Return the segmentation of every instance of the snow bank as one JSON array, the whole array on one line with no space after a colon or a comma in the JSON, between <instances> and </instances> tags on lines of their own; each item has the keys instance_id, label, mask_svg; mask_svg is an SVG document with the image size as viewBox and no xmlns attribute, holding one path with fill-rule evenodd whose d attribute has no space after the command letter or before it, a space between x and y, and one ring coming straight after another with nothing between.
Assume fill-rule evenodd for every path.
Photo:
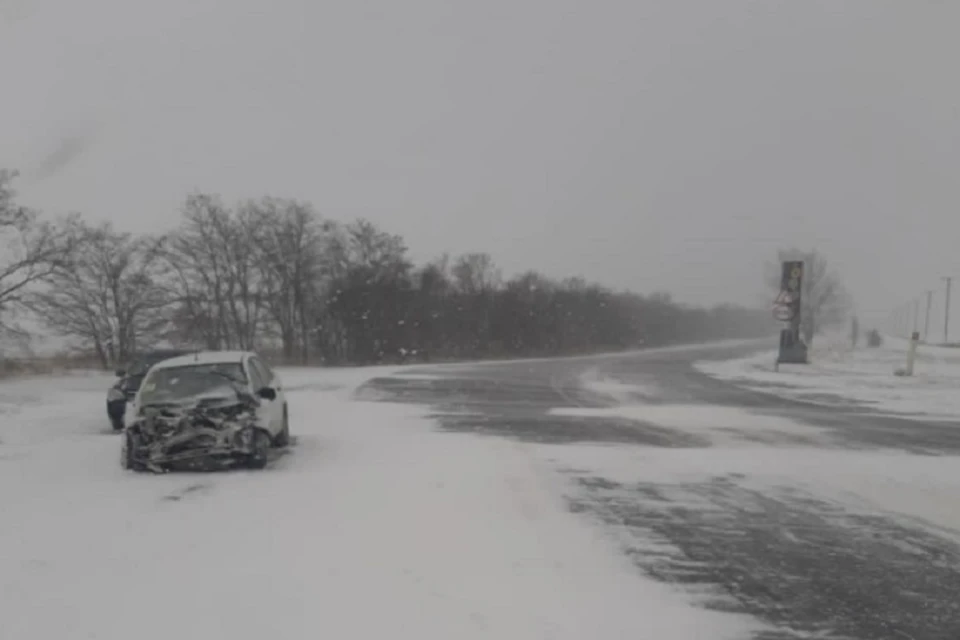
<instances>
[{"instance_id":1,"label":"snow bank","mask_svg":"<svg viewBox=\"0 0 960 640\"><path fill-rule=\"evenodd\" d=\"M716 378L736 383L747 388L774 394L783 397L826 405L859 404L878 412L895 414L920 419L960 420L960 349L920 345L913 377L898 377L893 372L905 366L907 345L905 340L887 339L884 346L878 349L859 348L853 351L844 341L835 338L818 344L811 354L811 365L782 365L774 372L775 351L771 350L735 360L698 362L695 366L700 371Z\"/></svg>"},{"instance_id":2,"label":"snow bank","mask_svg":"<svg viewBox=\"0 0 960 640\"><path fill-rule=\"evenodd\" d=\"M557 416L595 418L614 418L636 422L638 425L649 424L676 430L699 436L714 444L735 443L742 447L753 446L766 440L783 441L785 437L795 442L800 441L812 443L822 430L787 418L754 412L739 408L706 404L664 404L657 399L663 392L653 383L633 384L623 382L602 374L595 367L584 372L578 379L582 388L613 401L612 406L600 407L578 406L552 408L549 413Z\"/></svg>"},{"instance_id":3,"label":"snow bank","mask_svg":"<svg viewBox=\"0 0 960 640\"><path fill-rule=\"evenodd\" d=\"M688 433L707 437L711 443L737 442L742 446L755 446L764 440L781 439L785 436L804 439L811 442L821 430L783 417L757 414L736 408L711 405L675 405L655 404L651 405L629 404L603 408L579 407L563 407L552 409L550 415L577 417L618 418L675 429ZM745 442L743 435L751 439Z\"/></svg>"},{"instance_id":4,"label":"snow bank","mask_svg":"<svg viewBox=\"0 0 960 640\"><path fill-rule=\"evenodd\" d=\"M5 409L0 421L0 637L21 640L60 638L138 639L197 638L406 638L425 640L484 638L627 638L666 640L743 638L752 627L742 617L692 608L688 596L637 574L603 534L567 511L557 475L526 444L436 431L423 408L355 400L353 391L366 379L393 369L283 370L297 446L265 471L204 474L134 475L119 469L119 438L104 433L103 395L110 378L78 380L67 388L52 380L0 387Z\"/></svg>"},{"instance_id":5,"label":"snow bank","mask_svg":"<svg viewBox=\"0 0 960 640\"><path fill-rule=\"evenodd\" d=\"M601 373L598 368L591 368L579 375L579 383L581 387L596 394L609 397L620 402L625 403L638 396L650 398L659 395L659 390L652 382L642 386L634 384L626 384Z\"/></svg>"}]
</instances>

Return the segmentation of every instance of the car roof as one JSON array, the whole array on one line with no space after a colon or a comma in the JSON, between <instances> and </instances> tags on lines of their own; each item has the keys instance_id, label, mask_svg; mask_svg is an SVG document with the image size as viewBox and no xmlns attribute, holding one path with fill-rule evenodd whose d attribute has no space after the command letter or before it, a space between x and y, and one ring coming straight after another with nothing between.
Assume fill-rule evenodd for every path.
<instances>
[{"instance_id":1,"label":"car roof","mask_svg":"<svg viewBox=\"0 0 960 640\"><path fill-rule=\"evenodd\" d=\"M247 357L254 355L251 351L199 351L197 352L188 354L161 361L153 366L151 370L156 370L194 365L215 364L231 364L240 363Z\"/></svg>"}]
</instances>

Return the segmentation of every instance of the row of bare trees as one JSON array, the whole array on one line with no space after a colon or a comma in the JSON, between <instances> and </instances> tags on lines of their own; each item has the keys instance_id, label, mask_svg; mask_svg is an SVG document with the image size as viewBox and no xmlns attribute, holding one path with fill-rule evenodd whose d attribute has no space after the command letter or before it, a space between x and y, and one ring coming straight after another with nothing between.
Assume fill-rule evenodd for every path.
<instances>
[{"instance_id":1,"label":"row of bare trees","mask_svg":"<svg viewBox=\"0 0 960 640\"><path fill-rule=\"evenodd\" d=\"M533 271L505 281L487 254L468 254L452 259L445 256L421 267L411 263L403 240L364 220L344 224L323 218L308 203L280 198L262 198L229 206L211 194L194 194L185 199L180 226L162 237L121 232L109 224L93 224L78 215L51 222L16 204L12 188L13 173L0 173L0 236L6 244L0 262L0 323L9 335L24 336L23 322L30 319L93 354L106 366L125 361L135 353L163 343L201 348L274 350L286 362L366 363L407 358L432 359L575 353L653 344L768 334L772 328L768 312L729 306L706 309L686 308L664 295L643 296L615 292L579 279L555 281Z\"/></svg>"}]
</instances>

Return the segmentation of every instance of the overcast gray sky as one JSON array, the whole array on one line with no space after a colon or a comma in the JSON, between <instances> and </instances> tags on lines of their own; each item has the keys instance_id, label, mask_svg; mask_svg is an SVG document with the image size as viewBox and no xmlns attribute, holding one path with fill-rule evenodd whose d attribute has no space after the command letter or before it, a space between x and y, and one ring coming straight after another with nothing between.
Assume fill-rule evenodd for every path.
<instances>
[{"instance_id":1,"label":"overcast gray sky","mask_svg":"<svg viewBox=\"0 0 960 640\"><path fill-rule=\"evenodd\" d=\"M842 271L862 310L883 311L960 270L960 88L955 67L960 56L960 3L953 0L174 0L0 0L0 166L20 168L22 200L51 212L78 210L132 230L164 230L175 224L179 203L192 188L216 192L229 199L268 194L308 199L331 218L366 217L405 237L416 259L447 252L489 251L508 274L531 266L556 276L582 274L615 287L670 291L685 302L758 301L762 265L784 243L818 247Z\"/></svg>"}]
</instances>

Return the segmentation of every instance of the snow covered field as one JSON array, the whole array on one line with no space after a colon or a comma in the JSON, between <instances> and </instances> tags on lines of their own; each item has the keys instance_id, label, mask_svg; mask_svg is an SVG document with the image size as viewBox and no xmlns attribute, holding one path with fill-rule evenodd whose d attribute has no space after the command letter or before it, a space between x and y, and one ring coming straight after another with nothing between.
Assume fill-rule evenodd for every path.
<instances>
[{"instance_id":1,"label":"snow covered field","mask_svg":"<svg viewBox=\"0 0 960 640\"><path fill-rule=\"evenodd\" d=\"M295 446L265 471L155 475L128 474L119 468L120 443L104 417L105 391L114 378L95 373L0 382L0 640L67 638L311 638L627 638L643 640L744 640L765 626L755 618L702 608L723 595L652 580L668 566L696 570L682 546L685 535L715 536L721 567L751 567L775 602L816 598L819 583L841 588L849 578L838 558L871 564L880 581L893 576L931 603L924 568L960 540L960 459L953 455L914 455L893 446L844 446L805 417L811 408L774 414L744 400L716 406L668 389L681 369L644 364L640 354L634 364L611 367L596 359L404 368L281 369L290 404ZM960 381L960 352L922 347L915 379L895 378L904 345L893 343L881 350L848 352L834 342L820 346L813 366L772 372L772 352L740 360L697 363L697 368L740 385L819 403L862 402L877 410L948 418L953 378ZM538 425L547 430L571 421L586 430L620 423L657 433L658 443L521 439L439 429L465 399L471 409L528 429L532 407L542 407ZM453 403L449 411L420 405L418 391L431 388ZM794 567L816 567L818 583L784 573L785 559ZM376 377L390 377L387 384L362 385ZM887 539L892 546L869 550Z\"/></svg>"},{"instance_id":2,"label":"snow covered field","mask_svg":"<svg viewBox=\"0 0 960 640\"><path fill-rule=\"evenodd\" d=\"M692 596L642 576L621 554L612 538L566 509L564 476L554 470L564 452L581 460L595 454L434 430L426 408L357 399L353 393L368 377L389 374L390 369L318 370L283 370L296 446L265 471L206 474L134 475L119 469L119 437L110 433L102 406L111 377L95 374L3 382L0 390L0 638L14 640L69 638L164 640L175 638L231 639L408 638L419 640L483 638L619 638L669 640L741 638L753 625L741 617L694 608Z\"/></svg>"},{"instance_id":3,"label":"snow covered field","mask_svg":"<svg viewBox=\"0 0 960 640\"><path fill-rule=\"evenodd\" d=\"M775 350L767 350L748 357L725 361L708 361L697 363L697 368L704 373L749 388L788 398L829 405L856 403L875 411L928 420L934 419L960 421L960 349L919 345L914 377L895 377L894 372L905 367L907 347L906 340L887 338L882 348L871 349L861 346L855 350L850 349L844 337L826 338L815 344L809 365L781 365L779 371L774 371Z\"/></svg>"}]
</instances>

